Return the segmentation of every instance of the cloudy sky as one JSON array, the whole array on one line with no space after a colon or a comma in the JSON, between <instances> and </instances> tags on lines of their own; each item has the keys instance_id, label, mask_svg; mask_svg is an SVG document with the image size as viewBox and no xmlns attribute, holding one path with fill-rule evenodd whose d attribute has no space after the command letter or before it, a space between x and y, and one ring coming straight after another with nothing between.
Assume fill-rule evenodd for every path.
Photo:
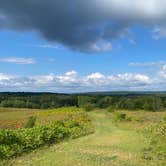
<instances>
[{"instance_id":1,"label":"cloudy sky","mask_svg":"<svg viewBox=\"0 0 166 166\"><path fill-rule=\"evenodd\" d=\"M166 1L160 0L78 0L16 0L13 4L13 0L0 0L0 91L31 91L70 92L105 91L123 90L127 91L158 90L166 90Z\"/></svg>"}]
</instances>

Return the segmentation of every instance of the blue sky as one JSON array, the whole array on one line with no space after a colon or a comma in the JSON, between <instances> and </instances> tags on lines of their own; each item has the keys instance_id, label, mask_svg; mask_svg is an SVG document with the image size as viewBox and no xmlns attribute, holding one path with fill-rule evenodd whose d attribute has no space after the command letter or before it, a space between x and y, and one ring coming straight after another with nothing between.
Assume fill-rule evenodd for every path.
<instances>
[{"instance_id":1,"label":"blue sky","mask_svg":"<svg viewBox=\"0 0 166 166\"><path fill-rule=\"evenodd\" d=\"M4 7L11 5L5 1L1 3L0 12L0 19L2 24L0 24L0 91L40 91L63 92L75 92L98 91L125 90L165 90L166 76L166 59L165 52L166 34L165 25L160 24L166 17L166 13L155 13L158 8L154 8L151 12L147 14L148 9L143 8L141 3L139 10L133 13L138 15L131 21L128 15L123 18L123 10L121 15L114 13L108 15L115 15L113 21L116 23L111 23L112 19L107 17L101 20L95 15L95 20L93 17L88 21L85 19L86 24L78 23L80 25L67 23L67 19L73 19L73 14L67 18L65 16L61 18L65 22L65 26L59 25L62 30L58 29L56 34L56 24L55 31L48 25L54 26L54 19L48 22L46 17L43 23L49 26L43 30L42 24L36 25L26 25L25 19L17 21L18 15L20 16L22 11L15 13L11 13ZM105 0L105 3L109 2L111 7L111 5L117 5L117 12L119 12L120 7L125 9L126 5L123 7L122 1L116 4L114 0ZM33 2L28 4L32 10L34 6ZM102 30L107 24L111 24L106 29ZM81 27L79 33L75 27ZM94 19L93 27L90 21ZM128 19L125 25L123 19ZM59 18L56 14L52 18ZM143 17L140 10L146 15ZM28 18L34 20L29 14ZM130 0L124 0L129 4ZM162 19L156 20L156 16ZM152 5L150 1L146 2ZM13 16L10 18L10 13ZM88 29L83 27L88 26ZM100 36L102 31L103 36ZM158 2L154 0L155 4ZM35 18L36 13L33 14ZM151 19L153 23L149 22ZM67 32L69 28L71 31ZM17 16L16 19L13 15ZM54 1L58 4L58 1ZM3 9L3 3L5 4ZM65 5L63 8L67 8ZM44 0L42 2L47 2ZM85 2L85 7L87 7Z\"/></svg>"}]
</instances>

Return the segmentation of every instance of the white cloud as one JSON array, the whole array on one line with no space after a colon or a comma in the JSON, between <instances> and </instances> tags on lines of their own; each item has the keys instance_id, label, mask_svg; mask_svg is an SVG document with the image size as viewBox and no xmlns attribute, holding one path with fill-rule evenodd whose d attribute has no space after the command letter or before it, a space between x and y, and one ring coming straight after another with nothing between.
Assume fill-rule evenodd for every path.
<instances>
[{"instance_id":1,"label":"white cloud","mask_svg":"<svg viewBox=\"0 0 166 166\"><path fill-rule=\"evenodd\" d=\"M103 79L104 77L104 75L98 72L97 73L93 73L87 76L88 79Z\"/></svg>"},{"instance_id":2,"label":"white cloud","mask_svg":"<svg viewBox=\"0 0 166 166\"><path fill-rule=\"evenodd\" d=\"M83 92L90 91L111 90L127 90L131 89L133 90L137 88L143 89L150 85L151 85L152 81L148 76L141 74L126 73L122 74L112 75L105 75L98 72L89 74L90 75L81 76L75 71L70 71L60 75L51 74L47 75L27 76L26 77L18 76L14 76L2 74L0 74L0 91L21 91L19 90L26 91L41 91L62 92Z\"/></svg>"},{"instance_id":3,"label":"white cloud","mask_svg":"<svg viewBox=\"0 0 166 166\"><path fill-rule=\"evenodd\" d=\"M12 77L12 76L1 73L0 74L0 81L6 80L10 80Z\"/></svg>"},{"instance_id":4,"label":"white cloud","mask_svg":"<svg viewBox=\"0 0 166 166\"><path fill-rule=\"evenodd\" d=\"M42 85L49 84L54 81L55 77L54 74L50 74L48 75L34 76L30 78L35 81L33 82L37 85Z\"/></svg>"},{"instance_id":5,"label":"white cloud","mask_svg":"<svg viewBox=\"0 0 166 166\"><path fill-rule=\"evenodd\" d=\"M158 75L162 78L166 79L166 65L163 65L161 69L158 73Z\"/></svg>"},{"instance_id":6,"label":"white cloud","mask_svg":"<svg viewBox=\"0 0 166 166\"><path fill-rule=\"evenodd\" d=\"M93 87L94 86L105 86L106 85L108 80L107 79L104 75L98 72L94 73L93 73L84 77L83 80L83 81L85 85Z\"/></svg>"},{"instance_id":7,"label":"white cloud","mask_svg":"<svg viewBox=\"0 0 166 166\"><path fill-rule=\"evenodd\" d=\"M12 57L8 57L6 58L0 58L0 62L10 63L19 64L24 64L22 65L29 64L34 64L37 62L32 58L24 58Z\"/></svg>"},{"instance_id":8,"label":"white cloud","mask_svg":"<svg viewBox=\"0 0 166 166\"><path fill-rule=\"evenodd\" d=\"M65 85L66 83L68 85L73 83L73 84L77 83L76 84L80 81L79 80L77 77L77 72L73 70L71 71L64 73L66 74L56 76L57 81L60 82L60 83Z\"/></svg>"},{"instance_id":9,"label":"white cloud","mask_svg":"<svg viewBox=\"0 0 166 166\"><path fill-rule=\"evenodd\" d=\"M40 45L35 45L32 47L37 47L45 49L61 49L62 47L61 46L57 44L58 45L54 44L55 45L49 44L42 44Z\"/></svg>"},{"instance_id":10,"label":"white cloud","mask_svg":"<svg viewBox=\"0 0 166 166\"><path fill-rule=\"evenodd\" d=\"M130 84L140 83L141 85L141 83L146 84L150 83L150 78L148 76L141 74L125 73L124 74L120 74L113 76L109 76L109 79L112 81L119 82L121 84L127 83Z\"/></svg>"},{"instance_id":11,"label":"white cloud","mask_svg":"<svg viewBox=\"0 0 166 166\"><path fill-rule=\"evenodd\" d=\"M112 44L110 42L106 42L102 41L103 42L93 43L90 45L90 48L87 49L93 52L107 52L112 50Z\"/></svg>"},{"instance_id":12,"label":"white cloud","mask_svg":"<svg viewBox=\"0 0 166 166\"><path fill-rule=\"evenodd\" d=\"M159 62L135 63L131 63L130 65L143 67L147 67L149 66L154 68L157 64L158 68L154 71L153 75L144 74L138 73L129 73L109 74L105 74L98 72L91 73L86 75L80 75L77 71L73 70L66 72L62 74L53 74L30 76L23 76L0 73L0 91L41 91L62 92L66 93L71 92L77 92L96 91L129 90L165 90L166 86L166 63L163 61L157 61Z\"/></svg>"},{"instance_id":13,"label":"white cloud","mask_svg":"<svg viewBox=\"0 0 166 166\"><path fill-rule=\"evenodd\" d=\"M77 74L77 72L73 70L70 71L65 73L64 75L67 76L76 76Z\"/></svg>"}]
</instances>

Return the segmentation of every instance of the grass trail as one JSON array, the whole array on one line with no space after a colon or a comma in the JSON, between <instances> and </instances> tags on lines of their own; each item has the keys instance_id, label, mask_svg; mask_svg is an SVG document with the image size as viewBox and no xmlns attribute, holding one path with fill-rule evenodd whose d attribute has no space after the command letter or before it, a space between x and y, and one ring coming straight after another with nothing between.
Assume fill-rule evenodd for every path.
<instances>
[{"instance_id":1,"label":"grass trail","mask_svg":"<svg viewBox=\"0 0 166 166\"><path fill-rule=\"evenodd\" d=\"M141 149L146 145L143 138L140 133L139 133L134 130L130 130L118 128L116 125L111 122L111 118L106 112L98 111L93 112L88 113L91 117L95 127L96 131L94 134L79 138L80 139L71 140L58 144L48 147L42 148L33 152L29 154L23 155L23 156L9 162L8 164L20 166L53 166L145 166L149 166L154 164L156 166L155 163L146 162L141 159Z\"/></svg>"}]
</instances>

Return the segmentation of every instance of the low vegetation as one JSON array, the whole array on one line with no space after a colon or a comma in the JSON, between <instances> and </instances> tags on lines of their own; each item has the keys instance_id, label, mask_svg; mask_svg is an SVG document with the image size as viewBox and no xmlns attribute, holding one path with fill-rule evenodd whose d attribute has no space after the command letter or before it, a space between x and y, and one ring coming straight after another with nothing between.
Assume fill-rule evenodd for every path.
<instances>
[{"instance_id":1,"label":"low vegetation","mask_svg":"<svg viewBox=\"0 0 166 166\"><path fill-rule=\"evenodd\" d=\"M3 97L0 94L0 103L7 101L10 103L17 103L10 108L6 108L7 106L0 108L0 156L2 165L35 165L45 165L66 166L70 165L91 166L105 166L109 165L122 166L166 166L166 118L166 94L144 95L128 95L124 94L111 96L112 95L82 94L73 95L45 94L32 94L22 93L17 96L17 94L9 94ZM18 104L15 100L19 101L30 102L37 105L31 109L23 104L20 108L15 108ZM55 163L51 163L54 159ZM72 138L79 138L77 139L70 139Z\"/></svg>"},{"instance_id":2,"label":"low vegetation","mask_svg":"<svg viewBox=\"0 0 166 166\"><path fill-rule=\"evenodd\" d=\"M154 124L150 126L145 129L145 136L146 134L148 141L149 139L149 146L146 147L143 151L143 157L148 160L160 160L161 165L165 165L166 163L166 121L164 118L162 121L156 124Z\"/></svg>"},{"instance_id":3,"label":"low vegetation","mask_svg":"<svg viewBox=\"0 0 166 166\"><path fill-rule=\"evenodd\" d=\"M68 138L76 138L93 132L93 129L91 125L90 126L90 121L86 113L78 109L74 108L65 108L63 109L48 110L41 112L36 112L37 117L30 117L27 122L25 126L25 128L14 130L4 129L0 129L0 158L8 158L22 154L24 152L28 152L33 150L41 146L50 144L55 143ZM44 121L43 117L41 118L39 123L35 125L36 120L38 117L42 117L43 116L44 116L46 120L50 115L51 117L52 118L48 121ZM41 119L43 119L43 124L41 120Z\"/></svg>"},{"instance_id":4,"label":"low vegetation","mask_svg":"<svg viewBox=\"0 0 166 166\"><path fill-rule=\"evenodd\" d=\"M161 136L157 137L158 141L159 142L153 143L151 137L155 137L156 130L158 125L163 125L163 119L166 115L166 112L155 112L135 111L117 110L112 113L110 113L104 110L96 110L88 112L88 114L92 122L95 127L95 133L73 140L71 139L48 147L44 147L27 154L25 154L20 157L9 160L2 161L3 165L11 165L24 166L30 165L34 166L39 165L45 165L66 166L70 165L91 166L106 166L110 165L121 166L166 166L166 161L164 157L166 148L165 141ZM126 114L126 117L130 117L132 121L124 120L120 121L116 121L112 118L118 114Z\"/></svg>"},{"instance_id":5,"label":"low vegetation","mask_svg":"<svg viewBox=\"0 0 166 166\"><path fill-rule=\"evenodd\" d=\"M69 107L62 107L62 108L43 110L22 109L10 108L1 108L0 111L0 128L3 129L21 129L25 127L30 124L27 123L32 123L33 119L35 120L35 124L37 125L49 123L53 121L64 120L69 119L72 114L75 116L79 117L81 112L85 112L83 108Z\"/></svg>"}]
</instances>

